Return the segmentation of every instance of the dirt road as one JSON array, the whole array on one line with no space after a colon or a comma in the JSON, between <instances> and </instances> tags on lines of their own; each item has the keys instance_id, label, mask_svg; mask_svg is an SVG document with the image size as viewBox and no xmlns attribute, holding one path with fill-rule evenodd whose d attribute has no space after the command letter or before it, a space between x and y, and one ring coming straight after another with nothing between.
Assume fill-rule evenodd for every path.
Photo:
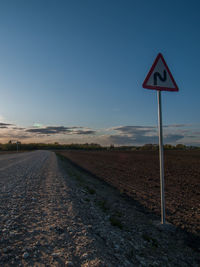
<instances>
[{"instance_id":1,"label":"dirt road","mask_svg":"<svg viewBox=\"0 0 200 267\"><path fill-rule=\"evenodd\" d=\"M75 169L69 162L58 159L53 152L44 151L28 152L29 153L0 155L0 266L122 266L198 266L198 254L187 245L186 235L173 227L169 227L163 230L157 223L157 218L152 215L147 215L139 205L121 196L115 189L96 179Z\"/></svg>"}]
</instances>

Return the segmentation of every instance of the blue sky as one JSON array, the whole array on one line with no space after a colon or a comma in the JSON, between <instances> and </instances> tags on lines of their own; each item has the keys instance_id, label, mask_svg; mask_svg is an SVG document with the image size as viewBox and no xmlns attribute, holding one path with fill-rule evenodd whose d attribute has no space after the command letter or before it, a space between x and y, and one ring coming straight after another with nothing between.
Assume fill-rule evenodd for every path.
<instances>
[{"instance_id":1,"label":"blue sky","mask_svg":"<svg viewBox=\"0 0 200 267\"><path fill-rule=\"evenodd\" d=\"M1 0L0 5L0 90L1 94L0 103L0 141L4 142L11 139L18 139L24 142L35 141L51 142L58 141L63 143L78 142L97 142L103 144L140 144L152 142L157 143L157 100L156 91L143 89L142 84L157 54L162 53L172 73L179 88L179 92L162 92L164 130L165 142L192 144L199 145L200 141L199 105L200 93L199 71L200 67L200 22L199 18L200 4L198 0L184 1L167 1L99 0L68 0L64 1L38 0L21 1Z\"/></svg>"}]
</instances>

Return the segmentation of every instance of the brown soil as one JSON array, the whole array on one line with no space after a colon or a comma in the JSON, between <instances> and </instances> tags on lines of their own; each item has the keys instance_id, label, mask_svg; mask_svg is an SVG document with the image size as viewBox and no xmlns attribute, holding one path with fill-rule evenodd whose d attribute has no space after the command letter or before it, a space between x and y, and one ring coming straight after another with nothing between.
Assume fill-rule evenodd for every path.
<instances>
[{"instance_id":1,"label":"brown soil","mask_svg":"<svg viewBox=\"0 0 200 267\"><path fill-rule=\"evenodd\" d=\"M91 151L87 152L79 151L66 151L60 153L71 161L112 185L116 187L122 192L130 196L155 213L160 214L160 190L159 163L158 152L150 151L133 151L129 152L109 151L103 151L97 152ZM200 151L165 151L165 188L166 210L166 217L167 221L171 222L175 225L198 236L200 232L200 187L199 183L200 177Z\"/></svg>"}]
</instances>

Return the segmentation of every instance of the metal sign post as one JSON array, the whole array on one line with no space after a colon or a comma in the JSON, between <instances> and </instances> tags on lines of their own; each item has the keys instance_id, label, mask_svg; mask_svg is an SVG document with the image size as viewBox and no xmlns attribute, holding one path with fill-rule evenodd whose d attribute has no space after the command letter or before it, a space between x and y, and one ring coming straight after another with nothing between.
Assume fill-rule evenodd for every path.
<instances>
[{"instance_id":1,"label":"metal sign post","mask_svg":"<svg viewBox=\"0 0 200 267\"><path fill-rule=\"evenodd\" d=\"M162 123L162 112L161 95L161 91L159 90L157 91L158 101L158 121L159 139L159 149L160 167L160 182L161 200L161 223L164 224L165 224L165 199L164 182L164 161L163 144L163 140Z\"/></svg>"},{"instance_id":2,"label":"metal sign post","mask_svg":"<svg viewBox=\"0 0 200 267\"><path fill-rule=\"evenodd\" d=\"M161 95L161 91L178 91L178 88L174 79L161 53L159 53L154 62L146 78L143 83L143 88L157 90L158 102L158 119L159 141L159 147L160 169L160 179L161 201L161 224L165 224L165 197L164 192L165 194L164 187L164 162L163 143L162 122L162 114Z\"/></svg>"}]
</instances>

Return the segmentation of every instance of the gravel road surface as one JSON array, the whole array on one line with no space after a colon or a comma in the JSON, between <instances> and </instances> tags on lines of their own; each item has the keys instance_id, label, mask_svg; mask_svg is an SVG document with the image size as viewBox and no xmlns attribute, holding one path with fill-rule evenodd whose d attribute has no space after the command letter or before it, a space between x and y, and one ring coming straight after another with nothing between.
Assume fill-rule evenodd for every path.
<instances>
[{"instance_id":1,"label":"gravel road surface","mask_svg":"<svg viewBox=\"0 0 200 267\"><path fill-rule=\"evenodd\" d=\"M47 151L36 151L25 153L0 155L0 266L109 266L198 266L199 262L198 252L191 248L186 235L170 225L164 229L158 223L158 218L146 213L138 204L122 195L115 189L101 181L77 169L64 159L58 158L55 153Z\"/></svg>"}]
</instances>

